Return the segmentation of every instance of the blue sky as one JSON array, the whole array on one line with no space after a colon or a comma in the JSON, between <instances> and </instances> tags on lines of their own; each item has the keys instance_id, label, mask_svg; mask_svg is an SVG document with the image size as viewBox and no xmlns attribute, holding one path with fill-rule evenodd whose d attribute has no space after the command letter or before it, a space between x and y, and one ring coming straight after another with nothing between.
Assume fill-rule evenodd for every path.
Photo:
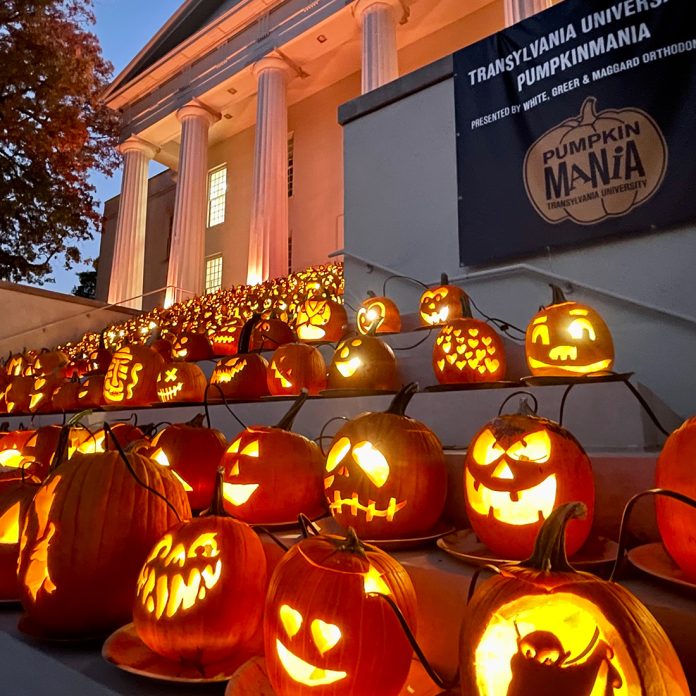
<instances>
[{"instance_id":1,"label":"blue sky","mask_svg":"<svg viewBox=\"0 0 696 696\"><path fill-rule=\"evenodd\" d=\"M183 0L94 0L94 8L97 20L97 24L94 30L101 42L103 54L114 66L114 77L118 74L146 44L183 2ZM95 176L92 180L97 189L96 196L100 210L102 211L104 202L120 192L120 170L110 178ZM77 271L88 270L86 266L77 267L70 271L63 270L61 262L54 270L55 284L45 284L46 289L69 293L77 283ZM84 243L82 247L85 258L95 258L99 252L99 235L92 242Z\"/></svg>"}]
</instances>

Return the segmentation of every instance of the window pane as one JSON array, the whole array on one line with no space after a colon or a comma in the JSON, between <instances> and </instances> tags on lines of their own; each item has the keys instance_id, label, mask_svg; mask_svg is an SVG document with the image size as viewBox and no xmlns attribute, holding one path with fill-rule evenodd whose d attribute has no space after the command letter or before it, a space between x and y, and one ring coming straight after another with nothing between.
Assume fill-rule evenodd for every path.
<instances>
[{"instance_id":1,"label":"window pane","mask_svg":"<svg viewBox=\"0 0 696 696\"><path fill-rule=\"evenodd\" d=\"M205 280L205 291L207 295L215 292L221 288L222 284L222 255L217 256L206 259Z\"/></svg>"},{"instance_id":2,"label":"window pane","mask_svg":"<svg viewBox=\"0 0 696 696\"><path fill-rule=\"evenodd\" d=\"M210 172L208 176L208 222L207 226L210 227L223 223L225 219L225 206L227 182L227 171L226 167L221 167Z\"/></svg>"}]
</instances>

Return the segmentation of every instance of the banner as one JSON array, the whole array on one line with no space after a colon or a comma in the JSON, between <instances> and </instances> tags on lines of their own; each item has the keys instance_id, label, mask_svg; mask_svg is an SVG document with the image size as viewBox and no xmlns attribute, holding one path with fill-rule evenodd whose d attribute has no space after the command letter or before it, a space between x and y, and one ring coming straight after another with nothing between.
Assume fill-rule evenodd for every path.
<instances>
[{"instance_id":1,"label":"banner","mask_svg":"<svg viewBox=\"0 0 696 696\"><path fill-rule=\"evenodd\" d=\"M695 0L566 0L544 12L454 54L459 210L460 259L463 266L488 263L592 242L612 236L664 229L696 218L696 25L693 21Z\"/></svg>"}]
</instances>

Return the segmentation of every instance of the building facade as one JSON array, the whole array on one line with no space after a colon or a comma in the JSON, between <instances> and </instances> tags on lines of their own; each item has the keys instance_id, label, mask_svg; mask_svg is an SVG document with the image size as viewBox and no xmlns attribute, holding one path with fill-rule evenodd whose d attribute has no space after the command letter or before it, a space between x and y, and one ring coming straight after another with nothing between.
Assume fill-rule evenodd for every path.
<instances>
[{"instance_id":1,"label":"building facade","mask_svg":"<svg viewBox=\"0 0 696 696\"><path fill-rule=\"evenodd\" d=\"M105 97L108 104L122 114L123 179L120 197L107 203L99 269L98 298L139 309L170 303L223 286L257 282L324 261L343 246L343 138L337 115L338 106L553 4L551 0L305 0L188 0L112 84ZM170 169L148 181L148 166L153 159Z\"/></svg>"}]
</instances>

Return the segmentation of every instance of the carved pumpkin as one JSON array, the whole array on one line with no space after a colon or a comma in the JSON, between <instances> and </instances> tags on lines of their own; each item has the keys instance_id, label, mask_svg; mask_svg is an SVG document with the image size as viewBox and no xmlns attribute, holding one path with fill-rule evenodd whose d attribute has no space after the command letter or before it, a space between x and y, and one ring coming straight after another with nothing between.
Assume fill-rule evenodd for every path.
<instances>
[{"instance_id":1,"label":"carved pumpkin","mask_svg":"<svg viewBox=\"0 0 696 696\"><path fill-rule=\"evenodd\" d=\"M19 376L12 379L5 392L5 403L7 414L28 413L34 384L34 378L30 376Z\"/></svg>"},{"instance_id":2,"label":"carved pumpkin","mask_svg":"<svg viewBox=\"0 0 696 696\"><path fill-rule=\"evenodd\" d=\"M227 446L227 442L223 434L217 430L203 427L203 416L198 415L188 423L168 425L153 438L151 446L146 453L161 465L172 467L172 471L182 484L187 493L192 510L197 511L201 510L209 504L212 498L217 468Z\"/></svg>"},{"instance_id":3,"label":"carved pumpkin","mask_svg":"<svg viewBox=\"0 0 696 696\"><path fill-rule=\"evenodd\" d=\"M254 399L268 395L267 378L268 363L260 354L249 352L249 346L250 336L254 326L261 318L255 314L246 324L240 336L238 351L237 355L222 359L217 364L211 376L210 384L218 387L227 399ZM212 389L212 395L216 396L216 391Z\"/></svg>"},{"instance_id":4,"label":"carved pumpkin","mask_svg":"<svg viewBox=\"0 0 696 696\"><path fill-rule=\"evenodd\" d=\"M55 391L52 398L52 405L55 410L64 412L71 411L77 411L80 407L79 398L79 394L82 389L82 386L76 374L70 381L63 382Z\"/></svg>"},{"instance_id":5,"label":"carved pumpkin","mask_svg":"<svg viewBox=\"0 0 696 696\"><path fill-rule=\"evenodd\" d=\"M376 547L360 543L352 532L346 540L336 536L318 536L303 540L291 548L277 566L271 578L264 617L264 641L268 677L277 696L332 696L340 694L367 696L398 696L407 678L412 650L395 616L380 595L387 595L397 604L411 628L415 630L416 610L415 591L405 570L397 561Z\"/></svg>"},{"instance_id":6,"label":"carved pumpkin","mask_svg":"<svg viewBox=\"0 0 696 696\"><path fill-rule=\"evenodd\" d=\"M310 395L315 395L326 388L326 365L322 354L316 347L301 343L285 343L276 350L271 359L267 375L267 381L269 392L273 395L297 395L305 388Z\"/></svg>"},{"instance_id":7,"label":"carved pumpkin","mask_svg":"<svg viewBox=\"0 0 696 696\"><path fill-rule=\"evenodd\" d=\"M130 406L149 405L158 401L157 394L157 378L165 363L160 354L148 346L136 345L130 345L121 348L114 353L105 378L103 395L105 403L111 405Z\"/></svg>"},{"instance_id":8,"label":"carved pumpkin","mask_svg":"<svg viewBox=\"0 0 696 696\"><path fill-rule=\"evenodd\" d=\"M465 613L460 640L460 669L462 693L473 696L526 696L534 694L573 696L648 694L652 696L687 696L689 691L679 660L663 630L647 609L629 592L616 583L604 581L588 573L574 571L568 562L563 547L564 526L569 516L581 514L582 504L574 503L558 508L547 521L539 536L532 556L522 563L501 565L499 573L478 587Z\"/></svg>"},{"instance_id":9,"label":"carved pumpkin","mask_svg":"<svg viewBox=\"0 0 696 696\"><path fill-rule=\"evenodd\" d=\"M318 297L308 299L298 307L296 323L296 330L299 340L307 342L330 342L340 340L344 333L347 325L347 316L344 306L335 301Z\"/></svg>"},{"instance_id":10,"label":"carved pumpkin","mask_svg":"<svg viewBox=\"0 0 696 696\"><path fill-rule=\"evenodd\" d=\"M25 352L22 353L10 354L5 363L4 368L6 375L13 378L16 377L23 376L27 368L31 366L31 363Z\"/></svg>"},{"instance_id":11,"label":"carved pumpkin","mask_svg":"<svg viewBox=\"0 0 696 696\"><path fill-rule=\"evenodd\" d=\"M409 384L396 395L387 411L363 414L343 426L334 437L326 461L324 486L332 516L344 528L352 527L363 537L374 539L392 539L418 535L429 532L442 514L447 490L447 475L442 447L436 435L422 423L405 415L405 409L417 388L417 384Z\"/></svg>"},{"instance_id":12,"label":"carved pumpkin","mask_svg":"<svg viewBox=\"0 0 696 696\"><path fill-rule=\"evenodd\" d=\"M141 429L127 422L117 422L110 424L110 433L107 433L106 429L102 428L94 432L84 431L86 434L83 440L77 446L76 450L83 454L87 454L102 453L106 451L116 451L115 439L122 449L126 449L132 444L141 440L145 440L145 435Z\"/></svg>"},{"instance_id":13,"label":"carved pumpkin","mask_svg":"<svg viewBox=\"0 0 696 696\"><path fill-rule=\"evenodd\" d=\"M58 425L48 425L39 428L30 435L21 451L23 460L22 465L23 470L35 477L39 481L43 481L48 475L54 462L59 445L62 427ZM90 432L82 428L70 428L67 433L67 456L70 457L90 436Z\"/></svg>"},{"instance_id":14,"label":"carved pumpkin","mask_svg":"<svg viewBox=\"0 0 696 696\"><path fill-rule=\"evenodd\" d=\"M33 377L33 385L30 397L29 411L33 413L48 412L54 409L52 402L54 391L60 387L65 381L62 375L57 372L41 375Z\"/></svg>"},{"instance_id":15,"label":"carved pumpkin","mask_svg":"<svg viewBox=\"0 0 696 696\"><path fill-rule=\"evenodd\" d=\"M199 366L189 362L172 362L165 365L157 379L157 394L160 401L164 403L179 402L203 402L208 380Z\"/></svg>"},{"instance_id":16,"label":"carved pumpkin","mask_svg":"<svg viewBox=\"0 0 696 696\"><path fill-rule=\"evenodd\" d=\"M374 335L353 335L342 340L338 345L328 369L327 387L331 389L357 389L394 391L400 386L395 355L391 347Z\"/></svg>"},{"instance_id":17,"label":"carved pumpkin","mask_svg":"<svg viewBox=\"0 0 696 696\"><path fill-rule=\"evenodd\" d=\"M139 575L133 613L134 624L139 637L153 651L171 659L201 666L220 660L233 653L251 649L262 619L266 584L266 559L261 541L248 525L224 514L219 491L210 510L202 516L179 524L169 529L151 550Z\"/></svg>"},{"instance_id":18,"label":"carved pumpkin","mask_svg":"<svg viewBox=\"0 0 696 696\"><path fill-rule=\"evenodd\" d=\"M227 512L242 520L255 524L287 523L295 521L300 513L315 518L326 511L322 479L323 469L323 457L317 444L301 435L290 431L295 418L307 396L305 392L295 402L287 413L275 427L263 426L249 426L233 440L222 458L221 465L224 469L223 495Z\"/></svg>"},{"instance_id":19,"label":"carved pumpkin","mask_svg":"<svg viewBox=\"0 0 696 696\"><path fill-rule=\"evenodd\" d=\"M401 319L399 311L394 301L387 297L383 296L376 296L374 292L368 291L369 298L364 300L358 310L356 317L356 324L358 332L363 335L371 334L372 325L375 325L374 333L397 333L401 331Z\"/></svg>"},{"instance_id":20,"label":"carved pumpkin","mask_svg":"<svg viewBox=\"0 0 696 696\"><path fill-rule=\"evenodd\" d=\"M451 320L442 327L433 347L432 362L435 375L440 384L461 384L499 381L505 377L506 363L504 347L502 340L495 330L486 323L472 317L469 301L467 297L463 298L462 318Z\"/></svg>"},{"instance_id":21,"label":"carved pumpkin","mask_svg":"<svg viewBox=\"0 0 696 696\"><path fill-rule=\"evenodd\" d=\"M96 374L106 374L106 373L113 356L113 352L106 347L104 337L104 330L100 334L98 347L89 354L89 372Z\"/></svg>"},{"instance_id":22,"label":"carved pumpkin","mask_svg":"<svg viewBox=\"0 0 696 696\"><path fill-rule=\"evenodd\" d=\"M17 565L19 550L19 542L21 525L28 507L38 488L38 483L20 479L5 486L0 491L0 601L15 600L19 599L19 588L17 580Z\"/></svg>"},{"instance_id":23,"label":"carved pumpkin","mask_svg":"<svg viewBox=\"0 0 696 696\"><path fill-rule=\"evenodd\" d=\"M36 431L32 430L17 430L8 432L2 435L0 439L0 471L3 475L1 481L3 485L8 481L13 481L21 478L21 470L26 464L24 452L25 447Z\"/></svg>"},{"instance_id":24,"label":"carved pumpkin","mask_svg":"<svg viewBox=\"0 0 696 696\"><path fill-rule=\"evenodd\" d=\"M82 377L91 370L91 363L84 355L81 357L72 358L65 369L65 377L67 380L71 380Z\"/></svg>"},{"instance_id":25,"label":"carved pumpkin","mask_svg":"<svg viewBox=\"0 0 696 696\"><path fill-rule=\"evenodd\" d=\"M661 185L665 174L667 161L667 147L663 134L651 116L639 109L631 108L596 112L597 99L592 96L585 98L578 117L566 120L541 136L528 151L524 163L525 185L530 200L541 217L550 224L569 219L581 224L593 224L610 217L624 215L651 198ZM617 191L617 185L629 183L643 181L644 185ZM562 202L570 199L574 201L566 206Z\"/></svg>"},{"instance_id":26,"label":"carved pumpkin","mask_svg":"<svg viewBox=\"0 0 696 696\"><path fill-rule=\"evenodd\" d=\"M552 285L553 295L552 304L540 310L531 320L526 330L525 349L527 362L532 374L536 376L568 376L575 377L607 372L612 369L614 358L614 348L612 338L607 325L598 313L588 305L567 301L559 287Z\"/></svg>"},{"instance_id":27,"label":"carved pumpkin","mask_svg":"<svg viewBox=\"0 0 696 696\"><path fill-rule=\"evenodd\" d=\"M188 501L181 485L169 470L138 454L127 454L129 466L138 478L169 501L173 509L137 481L116 451L96 454L75 454L69 461L62 461L40 488L28 510L22 530L18 572L22 602L29 622L46 635L71 637L100 635L129 621L139 572L153 544L178 520L191 517Z\"/></svg>"},{"instance_id":28,"label":"carved pumpkin","mask_svg":"<svg viewBox=\"0 0 696 696\"><path fill-rule=\"evenodd\" d=\"M443 324L448 321L462 316L462 300L465 296L464 291L459 286L450 285L447 274L442 273L440 286L427 290L421 295L419 311L421 324L425 326L435 326Z\"/></svg>"},{"instance_id":29,"label":"carved pumpkin","mask_svg":"<svg viewBox=\"0 0 696 696\"><path fill-rule=\"evenodd\" d=\"M172 356L175 361L180 361L193 362L210 359L213 353L208 337L203 333L189 332L185 332L177 337L172 349Z\"/></svg>"},{"instance_id":30,"label":"carved pumpkin","mask_svg":"<svg viewBox=\"0 0 696 696\"><path fill-rule=\"evenodd\" d=\"M656 486L676 491L696 499L696 484L693 473L693 464L696 453L696 416L686 421L668 437L659 456L656 468ZM669 498L659 497L656 501L657 522L662 540L668 552L684 573L692 582L696 582L696 542L693 531L696 527L696 511L690 507L686 507L677 501Z\"/></svg>"},{"instance_id":31,"label":"carved pumpkin","mask_svg":"<svg viewBox=\"0 0 696 696\"><path fill-rule=\"evenodd\" d=\"M244 325L242 321L234 321L223 326L215 331L210 337L210 341L214 355L218 356L227 355L235 355L237 352L237 347L240 334Z\"/></svg>"},{"instance_id":32,"label":"carved pumpkin","mask_svg":"<svg viewBox=\"0 0 696 696\"><path fill-rule=\"evenodd\" d=\"M262 319L255 325L250 338L250 351L274 351L280 346L284 344L290 343L296 340L295 334L291 327L285 322L276 318L271 318L267 319Z\"/></svg>"},{"instance_id":33,"label":"carved pumpkin","mask_svg":"<svg viewBox=\"0 0 696 696\"><path fill-rule=\"evenodd\" d=\"M534 415L524 401L519 413L501 415L486 424L472 439L465 461L464 484L467 515L474 532L491 551L503 559L520 559L529 555L541 526L555 508L572 500L582 500L589 512L584 519L572 521L568 528L567 548L570 555L574 554L586 540L592 524L594 505L594 484L590 460L582 447L572 434L554 422Z\"/></svg>"},{"instance_id":34,"label":"carved pumpkin","mask_svg":"<svg viewBox=\"0 0 696 696\"><path fill-rule=\"evenodd\" d=\"M69 362L68 356L63 351L50 351L44 348L36 358L33 364L33 375L37 377L46 376L58 373L61 378L65 378L67 366Z\"/></svg>"},{"instance_id":35,"label":"carved pumpkin","mask_svg":"<svg viewBox=\"0 0 696 696\"><path fill-rule=\"evenodd\" d=\"M96 374L88 377L84 381L78 394L78 401L79 409L99 408L104 405L104 388L105 374Z\"/></svg>"}]
</instances>

